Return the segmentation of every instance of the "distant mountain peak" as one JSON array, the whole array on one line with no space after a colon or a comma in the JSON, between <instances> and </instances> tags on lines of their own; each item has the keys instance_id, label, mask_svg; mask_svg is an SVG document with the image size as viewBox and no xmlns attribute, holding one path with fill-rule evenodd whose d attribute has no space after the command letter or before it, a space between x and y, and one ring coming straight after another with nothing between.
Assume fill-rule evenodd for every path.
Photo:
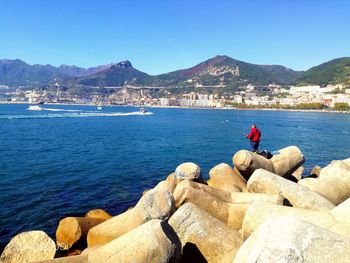
<instances>
[{"instance_id":1,"label":"distant mountain peak","mask_svg":"<svg viewBox=\"0 0 350 263\"><path fill-rule=\"evenodd\" d=\"M110 66L110 68L115 69L125 69L132 68L132 65L130 61L126 60L124 61L120 61L122 62L115 63Z\"/></svg>"}]
</instances>

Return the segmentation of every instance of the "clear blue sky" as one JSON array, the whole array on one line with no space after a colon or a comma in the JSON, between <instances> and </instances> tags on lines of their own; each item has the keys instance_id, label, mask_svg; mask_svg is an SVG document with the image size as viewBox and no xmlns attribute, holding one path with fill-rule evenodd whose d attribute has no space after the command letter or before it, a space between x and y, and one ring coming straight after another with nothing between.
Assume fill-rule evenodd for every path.
<instances>
[{"instance_id":1,"label":"clear blue sky","mask_svg":"<svg viewBox=\"0 0 350 263\"><path fill-rule=\"evenodd\" d=\"M337 57L350 56L350 0L244 0L240 1L228 0L71 0L0 0L0 59L7 58L11 59L18 58L32 64L36 63L57 65L62 64L71 64L86 67L129 59L136 68L151 74L165 73L176 69L189 67L218 54L224 54L240 60L258 64L281 64L297 70L302 70Z\"/></svg>"}]
</instances>

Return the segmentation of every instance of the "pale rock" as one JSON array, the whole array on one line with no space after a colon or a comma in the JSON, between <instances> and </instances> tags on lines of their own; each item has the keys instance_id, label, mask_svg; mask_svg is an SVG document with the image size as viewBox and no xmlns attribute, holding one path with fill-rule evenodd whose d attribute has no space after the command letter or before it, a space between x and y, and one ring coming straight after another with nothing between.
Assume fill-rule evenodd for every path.
<instances>
[{"instance_id":1,"label":"pale rock","mask_svg":"<svg viewBox=\"0 0 350 263\"><path fill-rule=\"evenodd\" d=\"M320 175L317 179L311 180L311 177L308 181L307 179L300 180L299 184L303 185L325 197L333 203L333 204L337 205L345 200L350 197L350 164L348 160L337 160L332 162L321 170Z\"/></svg>"},{"instance_id":2,"label":"pale rock","mask_svg":"<svg viewBox=\"0 0 350 263\"><path fill-rule=\"evenodd\" d=\"M12 238L5 248L0 258L0 263L10 263L31 262L35 262L53 259L56 252L56 247L55 243L45 232L41 231L27 231L19 234Z\"/></svg>"},{"instance_id":3,"label":"pale rock","mask_svg":"<svg viewBox=\"0 0 350 263\"><path fill-rule=\"evenodd\" d=\"M304 171L304 166L301 166L293 172L292 176L298 181L302 179L302 175Z\"/></svg>"},{"instance_id":4,"label":"pale rock","mask_svg":"<svg viewBox=\"0 0 350 263\"><path fill-rule=\"evenodd\" d=\"M319 177L320 173L322 169L320 166L314 166L310 173L310 176L315 176L316 178Z\"/></svg>"},{"instance_id":5,"label":"pale rock","mask_svg":"<svg viewBox=\"0 0 350 263\"><path fill-rule=\"evenodd\" d=\"M86 238L88 231L93 227L105 221L105 219L94 218L86 217L66 217L60 221L58 226L56 230L56 240L57 246L64 250L66 250L70 248L77 242L82 238Z\"/></svg>"},{"instance_id":6,"label":"pale rock","mask_svg":"<svg viewBox=\"0 0 350 263\"><path fill-rule=\"evenodd\" d=\"M280 194L287 199L293 206L293 207L309 209L321 211L328 211L334 208L334 205L327 199L303 186L286 179L263 169L257 169L250 178L247 184L248 191L257 193Z\"/></svg>"},{"instance_id":7,"label":"pale rock","mask_svg":"<svg viewBox=\"0 0 350 263\"><path fill-rule=\"evenodd\" d=\"M181 256L181 244L176 234L166 221L162 221L157 219L153 219L143 224L129 232L119 237L89 253L88 254L88 263L98 263L102 262L107 263L118 263L131 262L135 263L152 262L178 262Z\"/></svg>"},{"instance_id":8,"label":"pale rock","mask_svg":"<svg viewBox=\"0 0 350 263\"><path fill-rule=\"evenodd\" d=\"M243 219L246 211L250 204L234 204L225 202L215 197L208 192L198 189L192 187L188 187L185 182L182 182L177 185L174 192L174 195L176 207L180 207L182 204L190 202L196 205L210 214L214 217L222 221L238 231L241 228Z\"/></svg>"},{"instance_id":9,"label":"pale rock","mask_svg":"<svg viewBox=\"0 0 350 263\"><path fill-rule=\"evenodd\" d=\"M328 212L323 212L311 210L283 206L270 204L263 204L253 203L246 212L243 222L242 226L243 236L244 241L266 220L273 217L280 216L293 216L300 219L314 224L324 228L329 229L333 226L338 223L336 219L333 215Z\"/></svg>"},{"instance_id":10,"label":"pale rock","mask_svg":"<svg viewBox=\"0 0 350 263\"><path fill-rule=\"evenodd\" d=\"M270 218L263 223L243 244L238 251L233 263L269 263L273 262L308 263L328 263L332 262L343 263L350 261L350 240L330 231L302 220L288 216Z\"/></svg>"},{"instance_id":11,"label":"pale rock","mask_svg":"<svg viewBox=\"0 0 350 263\"><path fill-rule=\"evenodd\" d=\"M331 210L330 213L340 222L346 223L350 224L350 198L349 198Z\"/></svg>"},{"instance_id":12,"label":"pale rock","mask_svg":"<svg viewBox=\"0 0 350 263\"><path fill-rule=\"evenodd\" d=\"M242 243L242 239L240 233L231 228L219 220L213 217L208 213L191 203L187 203L180 207L172 216L169 220L169 224L171 225L181 241L183 251L186 251L186 247L193 245L197 248L205 259L209 262L232 262L236 252Z\"/></svg>"},{"instance_id":13,"label":"pale rock","mask_svg":"<svg viewBox=\"0 0 350 263\"><path fill-rule=\"evenodd\" d=\"M283 177L289 176L299 168L305 161L304 156L298 147L294 146L291 146L278 150L278 154L274 155L270 160L258 154L249 151L243 150L237 152L233 157L232 161L235 167L244 178L248 180L255 170L260 169L264 169L271 172Z\"/></svg>"},{"instance_id":14,"label":"pale rock","mask_svg":"<svg viewBox=\"0 0 350 263\"><path fill-rule=\"evenodd\" d=\"M233 156L232 161L234 166L244 178L246 180L248 180L255 170L262 168L269 171L274 172L274 168L272 162L264 157L255 153L245 150L240 150Z\"/></svg>"},{"instance_id":15,"label":"pale rock","mask_svg":"<svg viewBox=\"0 0 350 263\"><path fill-rule=\"evenodd\" d=\"M245 181L239 174L235 173L234 169L229 166L229 165L225 163L220 163L222 164L217 165L210 170L209 172L210 180L207 182L209 186L216 188L220 190L231 192L247 192L246 186L246 182Z\"/></svg>"},{"instance_id":16,"label":"pale rock","mask_svg":"<svg viewBox=\"0 0 350 263\"><path fill-rule=\"evenodd\" d=\"M89 263L87 255L78 255L74 256L70 256L57 258L49 260L42 261L39 263Z\"/></svg>"},{"instance_id":17,"label":"pale rock","mask_svg":"<svg viewBox=\"0 0 350 263\"><path fill-rule=\"evenodd\" d=\"M300 167L305 161L304 155L303 154L298 147L294 146L290 146L279 150L278 151L279 154L273 155L274 156L270 159L273 165L275 171L271 171L278 175L282 176L286 176L290 175Z\"/></svg>"},{"instance_id":18,"label":"pale rock","mask_svg":"<svg viewBox=\"0 0 350 263\"><path fill-rule=\"evenodd\" d=\"M108 213L102 209L93 209L86 213L85 217L100 219L105 220L112 218L112 216Z\"/></svg>"},{"instance_id":19,"label":"pale rock","mask_svg":"<svg viewBox=\"0 0 350 263\"><path fill-rule=\"evenodd\" d=\"M96 226L89 230L87 238L88 247L104 244L130 231L144 223L150 220L155 219L167 220L171 216L175 209L175 204L174 199L171 193L167 191L153 189L144 194L135 207Z\"/></svg>"},{"instance_id":20,"label":"pale rock","mask_svg":"<svg viewBox=\"0 0 350 263\"><path fill-rule=\"evenodd\" d=\"M249 204L255 202L269 203L278 204L283 204L284 199L281 195L273 194L254 193L232 192L223 191L216 188L189 180L182 180L177 186L178 189L177 192L186 192L185 189L191 190L192 194L199 196L205 193L210 195L215 198L219 199L224 202L236 204ZM177 195L175 202L176 207L180 207L183 202L186 202L181 198L187 198L187 195Z\"/></svg>"},{"instance_id":21,"label":"pale rock","mask_svg":"<svg viewBox=\"0 0 350 263\"><path fill-rule=\"evenodd\" d=\"M175 182L170 180L169 181L165 180L160 182L154 187L154 189L159 190L166 191L172 193L173 193L174 190L176 186Z\"/></svg>"},{"instance_id":22,"label":"pale rock","mask_svg":"<svg viewBox=\"0 0 350 263\"><path fill-rule=\"evenodd\" d=\"M179 180L190 179L188 180L202 179L201 175L201 171L200 167L196 164L191 162L185 162L187 163L183 163L176 168L175 172L176 178L181 179Z\"/></svg>"}]
</instances>

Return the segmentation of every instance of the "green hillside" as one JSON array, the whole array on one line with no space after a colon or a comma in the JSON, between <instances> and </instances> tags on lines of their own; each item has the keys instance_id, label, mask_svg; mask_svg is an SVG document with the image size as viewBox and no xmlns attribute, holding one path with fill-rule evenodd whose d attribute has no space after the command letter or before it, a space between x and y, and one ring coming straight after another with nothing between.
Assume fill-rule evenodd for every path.
<instances>
[{"instance_id":1,"label":"green hillside","mask_svg":"<svg viewBox=\"0 0 350 263\"><path fill-rule=\"evenodd\" d=\"M294 83L301 74L301 73L279 65L257 65L233 59L227 56L217 56L193 67L156 76L153 83L161 86L176 85L183 85L196 84L212 86L210 85L242 85L250 83L258 85L264 85L273 83L282 84L287 84Z\"/></svg>"},{"instance_id":2,"label":"green hillside","mask_svg":"<svg viewBox=\"0 0 350 263\"><path fill-rule=\"evenodd\" d=\"M350 57L345 57L343 58L338 58L314 67L304 72L304 73L301 77L298 82L300 85L305 84L309 84L320 85L324 86L328 84L336 84L343 83L350 86Z\"/></svg>"}]
</instances>

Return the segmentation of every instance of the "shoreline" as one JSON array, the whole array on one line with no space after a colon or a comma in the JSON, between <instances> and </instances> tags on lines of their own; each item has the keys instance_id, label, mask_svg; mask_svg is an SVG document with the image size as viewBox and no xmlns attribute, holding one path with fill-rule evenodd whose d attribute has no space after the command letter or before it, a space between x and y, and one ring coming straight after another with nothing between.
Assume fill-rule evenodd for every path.
<instances>
[{"instance_id":1,"label":"shoreline","mask_svg":"<svg viewBox=\"0 0 350 263\"><path fill-rule=\"evenodd\" d=\"M252 111L275 111L298 112L303 112L324 113L348 114L350 114L350 111L323 110L291 109L266 108L248 108L226 107L221 108L211 107L193 107L171 106L149 105L100 105L92 104L72 103L46 103L42 105L54 105L75 106L79 106L112 107L116 106L119 107L135 107L158 108L167 108L182 109L215 110L229 110ZM37 105L37 103L21 102L6 102L0 101L0 105Z\"/></svg>"},{"instance_id":2,"label":"shoreline","mask_svg":"<svg viewBox=\"0 0 350 263\"><path fill-rule=\"evenodd\" d=\"M135 105L134 107L138 107L159 108L168 108L189 109L210 110L230 110L251 111L278 111L299 112L304 112L325 113L329 113L346 114L350 114L350 111L345 111L325 110L312 110L292 109L277 109L271 108L273 109L263 108L241 108L229 107L219 108L193 107L170 106L146 106L142 105L138 106Z\"/></svg>"}]
</instances>

